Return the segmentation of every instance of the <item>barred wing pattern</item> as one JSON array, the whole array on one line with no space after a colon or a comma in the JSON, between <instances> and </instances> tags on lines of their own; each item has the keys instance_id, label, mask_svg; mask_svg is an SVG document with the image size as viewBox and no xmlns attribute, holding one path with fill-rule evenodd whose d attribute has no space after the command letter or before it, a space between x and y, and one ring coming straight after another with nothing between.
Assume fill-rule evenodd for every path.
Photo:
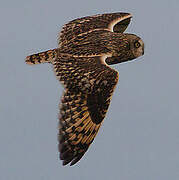
<instances>
[{"instance_id":1,"label":"barred wing pattern","mask_svg":"<svg viewBox=\"0 0 179 180\"><path fill-rule=\"evenodd\" d=\"M70 166L79 161L87 150L89 146L93 141L98 131L105 116L110 103L111 97L118 80L118 73L104 64L100 56L96 57L77 58L66 56L59 56L58 60L54 62L54 69L58 79L63 83L65 87L65 91L62 97L60 108L59 123L59 147L60 157L63 161L63 166L71 162Z\"/></svg>"},{"instance_id":2,"label":"barred wing pattern","mask_svg":"<svg viewBox=\"0 0 179 180\"><path fill-rule=\"evenodd\" d=\"M128 13L108 13L104 14L101 14L93 16L89 16L77 19L71 21L65 25L63 27L62 31L60 32L59 39L59 45L64 44L62 43L67 43L73 38L81 34L92 31L99 30L105 30L113 32L123 33L129 24L131 19L132 15Z\"/></svg>"}]
</instances>

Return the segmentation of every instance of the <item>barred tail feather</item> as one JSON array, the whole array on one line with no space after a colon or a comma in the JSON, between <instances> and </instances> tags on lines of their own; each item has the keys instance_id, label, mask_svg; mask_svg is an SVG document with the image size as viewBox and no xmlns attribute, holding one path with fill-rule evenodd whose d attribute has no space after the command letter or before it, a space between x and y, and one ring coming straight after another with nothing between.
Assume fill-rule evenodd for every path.
<instances>
[{"instance_id":1,"label":"barred tail feather","mask_svg":"<svg viewBox=\"0 0 179 180\"><path fill-rule=\"evenodd\" d=\"M54 50L50 50L43 52L42 52L28 56L26 57L25 62L30 65L44 63L52 63L53 59L56 57L57 53L57 49L52 49Z\"/></svg>"}]
</instances>

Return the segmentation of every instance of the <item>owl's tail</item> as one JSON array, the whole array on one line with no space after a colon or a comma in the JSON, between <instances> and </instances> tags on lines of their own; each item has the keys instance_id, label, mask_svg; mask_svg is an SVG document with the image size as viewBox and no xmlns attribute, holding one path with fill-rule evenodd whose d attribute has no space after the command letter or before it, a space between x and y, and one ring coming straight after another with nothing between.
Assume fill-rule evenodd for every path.
<instances>
[{"instance_id":1,"label":"owl's tail","mask_svg":"<svg viewBox=\"0 0 179 180\"><path fill-rule=\"evenodd\" d=\"M42 52L28 56L26 57L25 62L30 65L44 63L52 63L54 59L55 57L56 59L57 53L57 49L52 49L54 50L50 50L43 52Z\"/></svg>"}]
</instances>

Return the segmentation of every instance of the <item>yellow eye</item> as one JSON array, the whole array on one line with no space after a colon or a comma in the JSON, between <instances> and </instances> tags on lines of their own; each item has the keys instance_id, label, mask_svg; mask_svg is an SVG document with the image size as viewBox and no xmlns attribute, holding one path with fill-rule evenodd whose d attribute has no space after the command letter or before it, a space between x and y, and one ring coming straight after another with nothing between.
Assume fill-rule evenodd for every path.
<instances>
[{"instance_id":1,"label":"yellow eye","mask_svg":"<svg viewBox=\"0 0 179 180\"><path fill-rule=\"evenodd\" d=\"M137 40L134 44L135 48L139 48L141 45Z\"/></svg>"}]
</instances>

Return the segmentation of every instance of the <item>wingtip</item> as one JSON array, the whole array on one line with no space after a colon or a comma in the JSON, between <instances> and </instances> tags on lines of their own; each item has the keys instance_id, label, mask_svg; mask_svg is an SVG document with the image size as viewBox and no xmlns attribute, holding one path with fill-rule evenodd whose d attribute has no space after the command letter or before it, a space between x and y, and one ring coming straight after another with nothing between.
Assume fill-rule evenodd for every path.
<instances>
[{"instance_id":1,"label":"wingtip","mask_svg":"<svg viewBox=\"0 0 179 180\"><path fill-rule=\"evenodd\" d=\"M117 12L113 14L120 14L122 16L128 17L132 17L132 14L127 12Z\"/></svg>"},{"instance_id":2,"label":"wingtip","mask_svg":"<svg viewBox=\"0 0 179 180\"><path fill-rule=\"evenodd\" d=\"M127 18L132 18L133 17L131 13L123 13L126 15L123 15Z\"/></svg>"},{"instance_id":3,"label":"wingtip","mask_svg":"<svg viewBox=\"0 0 179 180\"><path fill-rule=\"evenodd\" d=\"M127 13L123 12L120 14L124 17L126 18L124 19L131 18L133 17L131 13Z\"/></svg>"}]
</instances>

